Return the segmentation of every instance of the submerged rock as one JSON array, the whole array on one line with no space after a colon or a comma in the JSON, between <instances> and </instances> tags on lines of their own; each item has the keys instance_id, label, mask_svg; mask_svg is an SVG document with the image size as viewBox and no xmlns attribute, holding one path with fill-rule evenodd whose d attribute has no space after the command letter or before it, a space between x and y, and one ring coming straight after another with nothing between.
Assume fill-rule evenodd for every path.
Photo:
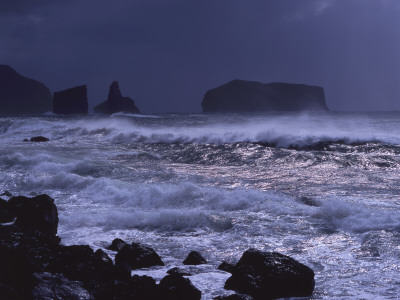
<instances>
[{"instance_id":1,"label":"submerged rock","mask_svg":"<svg viewBox=\"0 0 400 300\"><path fill-rule=\"evenodd\" d=\"M133 243L130 245L126 245L121 248L118 252L115 257L115 265L117 269L129 271L142 268L146 268L154 266L165 266L158 254L152 249L138 243Z\"/></svg>"},{"instance_id":2,"label":"submerged rock","mask_svg":"<svg viewBox=\"0 0 400 300\"><path fill-rule=\"evenodd\" d=\"M35 136L37 137L32 137L29 141L32 142L45 142L49 141L49 139L45 137L41 136ZM24 141L28 141L28 140L25 139Z\"/></svg>"},{"instance_id":3,"label":"submerged rock","mask_svg":"<svg viewBox=\"0 0 400 300\"><path fill-rule=\"evenodd\" d=\"M163 297L161 299L182 300L194 300L201 299L201 291L196 288L191 282L190 280L179 275L167 275L160 281L159 286L160 292Z\"/></svg>"},{"instance_id":4,"label":"submerged rock","mask_svg":"<svg viewBox=\"0 0 400 300\"><path fill-rule=\"evenodd\" d=\"M174 275L187 276L191 276L191 274L185 270L182 269L177 267L175 267L167 271L167 274Z\"/></svg>"},{"instance_id":5,"label":"submerged rock","mask_svg":"<svg viewBox=\"0 0 400 300\"><path fill-rule=\"evenodd\" d=\"M291 111L320 110L325 111L329 110L326 104L324 91L322 87L299 84L281 83L275 83L263 84L258 82L254 82L241 80L234 80L217 88L207 91L202 102L203 112L229 112L233 113L244 112L283 111Z\"/></svg>"},{"instance_id":6,"label":"submerged rock","mask_svg":"<svg viewBox=\"0 0 400 300\"><path fill-rule=\"evenodd\" d=\"M141 112L136 106L134 100L128 97L123 97L121 94L118 83L116 80L111 85L109 90L108 99L100 104L94 107L94 111L98 113L108 114L112 114L117 112L134 113L136 114Z\"/></svg>"},{"instance_id":7,"label":"submerged rock","mask_svg":"<svg viewBox=\"0 0 400 300\"><path fill-rule=\"evenodd\" d=\"M264 252L254 249L249 249L243 255L237 264L236 264L231 277L225 282L225 288L230 290L249 295L257 299L270 299L290 297L306 297L312 294L315 284L313 270L290 257L274 252Z\"/></svg>"},{"instance_id":8,"label":"submerged rock","mask_svg":"<svg viewBox=\"0 0 400 300\"><path fill-rule=\"evenodd\" d=\"M52 98L50 90L43 84L35 80L27 78L19 74L9 66L5 65L0 65L0 114L42 114L51 111L52 105Z\"/></svg>"},{"instance_id":9,"label":"submerged rock","mask_svg":"<svg viewBox=\"0 0 400 300\"><path fill-rule=\"evenodd\" d=\"M207 262L201 255L199 252L195 251L191 251L188 255L187 257L183 262L183 264L188 265L195 265L206 264Z\"/></svg>"},{"instance_id":10,"label":"submerged rock","mask_svg":"<svg viewBox=\"0 0 400 300\"><path fill-rule=\"evenodd\" d=\"M53 112L59 114L88 114L88 106L87 89L86 85L82 85L54 93L53 104Z\"/></svg>"}]
</instances>

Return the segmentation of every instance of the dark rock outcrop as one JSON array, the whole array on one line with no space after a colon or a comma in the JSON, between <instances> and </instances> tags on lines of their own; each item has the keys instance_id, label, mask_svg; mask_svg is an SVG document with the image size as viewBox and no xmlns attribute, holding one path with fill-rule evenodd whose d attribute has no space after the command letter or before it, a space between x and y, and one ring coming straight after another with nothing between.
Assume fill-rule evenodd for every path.
<instances>
[{"instance_id":1,"label":"dark rock outcrop","mask_svg":"<svg viewBox=\"0 0 400 300\"><path fill-rule=\"evenodd\" d=\"M154 266L165 266L158 254L152 249L138 243L133 243L130 245L126 245L121 248L118 252L115 257L115 265L117 269L129 271L142 268L146 268Z\"/></svg>"},{"instance_id":2,"label":"dark rock outcrop","mask_svg":"<svg viewBox=\"0 0 400 300\"><path fill-rule=\"evenodd\" d=\"M59 114L88 114L88 106L87 89L86 85L82 85L54 93L53 104L53 112Z\"/></svg>"},{"instance_id":3,"label":"dark rock outcrop","mask_svg":"<svg viewBox=\"0 0 400 300\"><path fill-rule=\"evenodd\" d=\"M134 113L140 113L139 109L136 106L134 100L128 97L123 97L121 94L118 83L116 80L111 85L109 90L108 99L100 104L94 107L94 111L98 113L108 114L112 114L117 112Z\"/></svg>"},{"instance_id":4,"label":"dark rock outcrop","mask_svg":"<svg viewBox=\"0 0 400 300\"><path fill-rule=\"evenodd\" d=\"M298 262L292 258L275 252L264 252L254 249L249 249L243 255L236 265L232 275L225 283L225 288L230 290L249 295L256 299L270 299L290 297L306 297L311 295L313 291L315 283L314 278L314 272L308 267Z\"/></svg>"},{"instance_id":5,"label":"dark rock outcrop","mask_svg":"<svg viewBox=\"0 0 400 300\"><path fill-rule=\"evenodd\" d=\"M241 80L234 80L217 88L207 91L202 102L203 112L228 112L232 113L247 112L284 111L320 110L325 111L329 110L326 104L324 91L322 87L304 85L300 84L280 83L275 83L263 84L258 82L254 82Z\"/></svg>"},{"instance_id":6,"label":"dark rock outcrop","mask_svg":"<svg viewBox=\"0 0 400 300\"><path fill-rule=\"evenodd\" d=\"M167 271L167 274L174 275L187 276L191 276L191 274L185 270L182 269L177 267L175 267Z\"/></svg>"},{"instance_id":7,"label":"dark rock outcrop","mask_svg":"<svg viewBox=\"0 0 400 300\"><path fill-rule=\"evenodd\" d=\"M224 261L216 268L219 270L221 270L229 273L233 273L233 272L235 268L235 266L234 265L229 263L225 261Z\"/></svg>"},{"instance_id":8,"label":"dark rock outcrop","mask_svg":"<svg viewBox=\"0 0 400 300\"><path fill-rule=\"evenodd\" d=\"M107 247L108 250L117 251L121 250L123 246L128 245L126 242L119 238L117 238L113 240L110 246Z\"/></svg>"},{"instance_id":9,"label":"dark rock outcrop","mask_svg":"<svg viewBox=\"0 0 400 300\"><path fill-rule=\"evenodd\" d=\"M50 90L43 84L35 80L27 78L19 74L9 66L5 65L0 65L0 114L40 114L51 111L52 105L52 98Z\"/></svg>"},{"instance_id":10,"label":"dark rock outcrop","mask_svg":"<svg viewBox=\"0 0 400 300\"><path fill-rule=\"evenodd\" d=\"M126 300L130 299L141 300L154 300L167 299L159 294L159 289L154 279L148 276L141 276L135 275L124 281L116 281L114 295L114 299L121 299Z\"/></svg>"},{"instance_id":11,"label":"dark rock outcrop","mask_svg":"<svg viewBox=\"0 0 400 300\"><path fill-rule=\"evenodd\" d=\"M247 295L235 294L227 296L219 296L212 299L214 300L253 300L253 298Z\"/></svg>"},{"instance_id":12,"label":"dark rock outcrop","mask_svg":"<svg viewBox=\"0 0 400 300\"><path fill-rule=\"evenodd\" d=\"M186 259L183 262L184 265L195 265L206 264L207 262L201 255L199 252L195 251L191 251L188 255Z\"/></svg>"},{"instance_id":13,"label":"dark rock outcrop","mask_svg":"<svg viewBox=\"0 0 400 300\"><path fill-rule=\"evenodd\" d=\"M25 139L24 141L27 142L27 141L34 142L45 142L49 141L49 139L45 137L41 136L38 136L30 138L30 140Z\"/></svg>"},{"instance_id":14,"label":"dark rock outcrop","mask_svg":"<svg viewBox=\"0 0 400 300\"><path fill-rule=\"evenodd\" d=\"M179 300L194 300L201 299L201 291L196 288L191 282L190 280L179 275L167 275L160 281L159 286L160 291L161 295L163 295L162 299Z\"/></svg>"},{"instance_id":15,"label":"dark rock outcrop","mask_svg":"<svg viewBox=\"0 0 400 300\"><path fill-rule=\"evenodd\" d=\"M57 208L54 203L54 200L47 195L44 194L31 198L20 196L10 198L7 202L8 211L17 217L15 224L23 229L32 230L36 230L49 235L57 235L58 219L58 215Z\"/></svg>"}]
</instances>

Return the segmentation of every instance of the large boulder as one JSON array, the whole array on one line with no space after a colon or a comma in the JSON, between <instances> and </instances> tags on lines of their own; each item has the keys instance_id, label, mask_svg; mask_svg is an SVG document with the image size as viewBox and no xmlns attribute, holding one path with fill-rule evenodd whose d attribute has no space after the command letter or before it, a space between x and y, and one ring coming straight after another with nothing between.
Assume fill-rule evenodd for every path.
<instances>
[{"instance_id":1,"label":"large boulder","mask_svg":"<svg viewBox=\"0 0 400 300\"><path fill-rule=\"evenodd\" d=\"M133 243L130 245L126 245L121 248L118 252L115 257L115 265L117 269L129 271L142 268L146 268L154 266L165 266L158 254L154 250L149 247L142 245L138 243Z\"/></svg>"},{"instance_id":2,"label":"large boulder","mask_svg":"<svg viewBox=\"0 0 400 300\"><path fill-rule=\"evenodd\" d=\"M7 210L16 217L15 225L20 227L25 230L37 230L44 234L53 235L57 235L58 221L58 211L53 199L45 194L44 194L31 198L23 196L18 196L10 198L7 202Z\"/></svg>"},{"instance_id":3,"label":"large boulder","mask_svg":"<svg viewBox=\"0 0 400 300\"><path fill-rule=\"evenodd\" d=\"M195 265L206 264L207 262L201 255L199 252L195 251L191 251L183 262L184 265Z\"/></svg>"},{"instance_id":4,"label":"large boulder","mask_svg":"<svg viewBox=\"0 0 400 300\"><path fill-rule=\"evenodd\" d=\"M52 105L52 98L50 90L43 84L35 80L27 78L19 74L9 66L5 65L0 65L0 114L40 114L51 111Z\"/></svg>"},{"instance_id":5,"label":"large boulder","mask_svg":"<svg viewBox=\"0 0 400 300\"><path fill-rule=\"evenodd\" d=\"M313 270L290 257L274 252L264 252L254 249L249 249L243 255L239 261L235 266L232 276L225 282L225 289L233 290L239 293L247 294L256 299L270 299L292 297L306 297L312 294L315 284Z\"/></svg>"},{"instance_id":6,"label":"large boulder","mask_svg":"<svg viewBox=\"0 0 400 300\"><path fill-rule=\"evenodd\" d=\"M159 286L160 292L163 297L162 299L179 300L197 300L201 299L201 291L196 288L191 282L190 280L179 275L167 275L160 281Z\"/></svg>"},{"instance_id":7,"label":"large boulder","mask_svg":"<svg viewBox=\"0 0 400 300\"><path fill-rule=\"evenodd\" d=\"M136 106L134 100L128 97L123 97L120 91L118 82L114 81L111 85L109 90L108 99L100 104L94 107L94 111L98 113L108 114L112 114L117 112L134 113L140 113L139 109Z\"/></svg>"},{"instance_id":8,"label":"large boulder","mask_svg":"<svg viewBox=\"0 0 400 300\"><path fill-rule=\"evenodd\" d=\"M325 111L329 110L326 104L324 91L322 87L299 84L281 83L272 83L266 84L255 82L240 80L234 80L217 88L207 91L202 102L203 112L228 112L232 113L247 112L284 111L320 110Z\"/></svg>"},{"instance_id":9,"label":"large boulder","mask_svg":"<svg viewBox=\"0 0 400 300\"><path fill-rule=\"evenodd\" d=\"M53 104L53 112L59 114L88 114L88 106L87 89L86 85L82 85L54 93Z\"/></svg>"}]
</instances>

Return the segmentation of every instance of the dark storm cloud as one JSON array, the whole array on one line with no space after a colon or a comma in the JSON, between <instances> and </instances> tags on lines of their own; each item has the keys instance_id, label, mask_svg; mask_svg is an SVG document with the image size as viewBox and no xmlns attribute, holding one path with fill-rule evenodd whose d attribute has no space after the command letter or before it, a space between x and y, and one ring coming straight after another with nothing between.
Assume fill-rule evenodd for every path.
<instances>
[{"instance_id":1,"label":"dark storm cloud","mask_svg":"<svg viewBox=\"0 0 400 300\"><path fill-rule=\"evenodd\" d=\"M53 91L84 83L88 83L90 100L93 105L105 99L108 86L112 80L119 80L123 94L134 98L141 109L146 112L179 111L200 111L200 102L206 90L236 78L266 82L281 81L321 85L325 87L329 106L334 109L400 109L399 69L400 3L395 0L353 0L349 1L329 0L285 0L269 1L215 0L211 1L155 0L130 1L126 0L83 0L67 2L39 1L33 7L28 5L19 14L5 15L0 19L0 60L13 66L22 73L41 80L47 84Z\"/></svg>"}]
</instances>

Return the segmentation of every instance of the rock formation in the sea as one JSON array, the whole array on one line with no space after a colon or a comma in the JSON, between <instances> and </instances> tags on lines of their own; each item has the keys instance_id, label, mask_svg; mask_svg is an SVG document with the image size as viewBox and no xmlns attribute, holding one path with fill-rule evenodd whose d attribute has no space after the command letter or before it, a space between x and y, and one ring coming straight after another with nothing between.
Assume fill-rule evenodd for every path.
<instances>
[{"instance_id":1,"label":"rock formation in the sea","mask_svg":"<svg viewBox=\"0 0 400 300\"><path fill-rule=\"evenodd\" d=\"M43 84L35 80L27 78L19 74L9 66L5 65L0 65L0 114L40 114L51 111L52 105L52 98L50 90Z\"/></svg>"},{"instance_id":2,"label":"rock formation in the sea","mask_svg":"<svg viewBox=\"0 0 400 300\"><path fill-rule=\"evenodd\" d=\"M266 84L255 82L240 80L234 80L216 88L207 91L202 102L203 112L235 113L244 112L286 111L320 110L325 111L329 110L326 104L325 95L324 91L322 87L299 84L281 83L272 83Z\"/></svg>"},{"instance_id":3,"label":"rock formation in the sea","mask_svg":"<svg viewBox=\"0 0 400 300\"><path fill-rule=\"evenodd\" d=\"M239 261L235 266L233 270L232 275L225 283L225 288L240 293L249 295L256 299L270 299L294 297L307 297L311 295L314 289L315 283L313 270L290 257L274 252L264 252L254 249L249 249L244 253Z\"/></svg>"},{"instance_id":4,"label":"rock formation in the sea","mask_svg":"<svg viewBox=\"0 0 400 300\"><path fill-rule=\"evenodd\" d=\"M119 87L118 82L114 81L111 85L109 90L108 99L100 104L94 107L94 110L96 113L111 114L118 112L133 113L140 113L139 109L135 106L135 102L131 98L122 96Z\"/></svg>"},{"instance_id":5,"label":"rock formation in the sea","mask_svg":"<svg viewBox=\"0 0 400 300\"><path fill-rule=\"evenodd\" d=\"M205 264L207 263L206 259L203 258L199 252L195 251L191 251L188 255L186 259L183 262L184 265L196 265Z\"/></svg>"},{"instance_id":6,"label":"rock formation in the sea","mask_svg":"<svg viewBox=\"0 0 400 300\"><path fill-rule=\"evenodd\" d=\"M86 85L82 85L65 90L54 93L53 104L53 112L59 114L88 114L88 106L87 89Z\"/></svg>"}]
</instances>

